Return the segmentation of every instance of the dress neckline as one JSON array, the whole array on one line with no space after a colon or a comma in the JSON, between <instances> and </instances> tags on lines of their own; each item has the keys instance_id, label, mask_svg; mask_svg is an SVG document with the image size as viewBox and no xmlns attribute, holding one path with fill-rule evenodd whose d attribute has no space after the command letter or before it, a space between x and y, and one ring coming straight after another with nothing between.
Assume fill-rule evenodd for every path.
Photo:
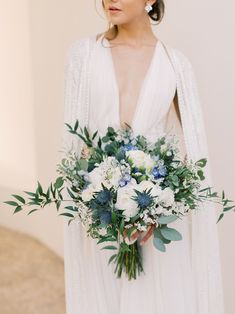
<instances>
[{"instance_id":1,"label":"dress neckline","mask_svg":"<svg viewBox=\"0 0 235 314\"><path fill-rule=\"evenodd\" d=\"M137 118L138 112L139 112L146 89L147 83L151 73L156 57L158 51L159 51L161 45L161 41L162 40L158 39L155 45L154 51L151 58L149 65L140 87L134 112L132 118L130 127L133 129ZM119 128L124 128L121 124L120 109L120 95L118 83L112 54L111 49L107 49L108 56L111 68L112 76L114 84L114 86L115 94L114 99L116 103L118 115L118 124ZM102 37L104 40L109 45L110 45L109 40L104 37L104 34L103 34L98 38L97 43L102 40Z\"/></svg>"}]
</instances>

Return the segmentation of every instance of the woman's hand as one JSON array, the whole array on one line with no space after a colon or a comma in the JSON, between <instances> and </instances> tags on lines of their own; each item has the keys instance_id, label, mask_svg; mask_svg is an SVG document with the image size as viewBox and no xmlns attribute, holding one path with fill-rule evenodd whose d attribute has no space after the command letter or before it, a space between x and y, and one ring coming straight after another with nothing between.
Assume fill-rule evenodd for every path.
<instances>
[{"instance_id":1,"label":"woman's hand","mask_svg":"<svg viewBox=\"0 0 235 314\"><path fill-rule=\"evenodd\" d=\"M140 245L143 245L151 236L152 235L155 228L156 227L155 224L154 225L148 226L146 233L143 237L140 242ZM145 231L139 231L137 230L133 233L132 234L130 238L130 242L134 243L133 242ZM127 230L125 229L123 234L124 238L124 240L127 236Z\"/></svg>"}]
</instances>

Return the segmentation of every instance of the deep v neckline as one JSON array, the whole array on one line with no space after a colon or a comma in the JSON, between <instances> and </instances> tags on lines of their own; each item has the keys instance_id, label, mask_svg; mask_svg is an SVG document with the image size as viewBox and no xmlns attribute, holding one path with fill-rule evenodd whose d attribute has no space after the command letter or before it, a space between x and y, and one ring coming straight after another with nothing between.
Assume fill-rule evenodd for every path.
<instances>
[{"instance_id":1,"label":"deep v neckline","mask_svg":"<svg viewBox=\"0 0 235 314\"><path fill-rule=\"evenodd\" d=\"M158 39L155 45L154 51L151 58L149 65L142 81L137 98L137 102L135 106L134 114L133 114L130 126L131 126L132 130L136 121L138 112L139 112L144 94L146 90L146 85L154 64L156 56L160 46L161 41ZM118 127L121 129L125 128L121 125L120 108L120 94L117 77L116 73L112 54L111 49L108 48L107 50L110 63L111 67L112 76L114 84L115 95L114 100L115 98L117 108L118 116ZM103 37L107 44L110 45L109 41L103 36L102 35L99 39Z\"/></svg>"}]
</instances>

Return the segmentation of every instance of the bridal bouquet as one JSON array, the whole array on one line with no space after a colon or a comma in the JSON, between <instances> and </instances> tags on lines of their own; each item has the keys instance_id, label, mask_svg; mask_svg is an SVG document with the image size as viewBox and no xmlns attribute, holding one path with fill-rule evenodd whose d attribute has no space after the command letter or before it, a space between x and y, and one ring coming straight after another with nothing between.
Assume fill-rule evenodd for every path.
<instances>
[{"instance_id":1,"label":"bridal bouquet","mask_svg":"<svg viewBox=\"0 0 235 314\"><path fill-rule=\"evenodd\" d=\"M32 213L54 202L58 212L62 202L70 202L60 214L69 217L68 225L74 220L80 222L90 237L97 240L97 244L106 244L101 248L113 251L107 263L115 262L115 272L119 278L124 270L129 279L136 279L136 275L143 271L141 252L141 246L151 235L154 247L164 253L166 246L172 242L181 240L182 236L176 229L167 226L178 219L182 219L193 210L197 210L200 202L211 199L215 201L219 199L218 192L211 192L211 187L201 189L201 182L204 178L203 168L206 164L207 159L201 159L194 163L189 160L180 160L178 156L179 152L176 135L161 136L154 142L149 142L143 135L134 136L131 128L116 130L109 126L104 137L100 137L97 130L93 135L88 131L87 127L81 128L77 119L74 127L66 123L68 131L82 140L82 148L80 157L73 149L66 151L66 155L58 165L57 172L61 175L44 191L39 181L35 192L24 191L29 197L29 203L21 196L12 194L18 201L6 201L5 203L16 207L14 213L21 211L25 205L34 207L28 214ZM226 199L223 190L221 199L224 209L217 222L223 217L225 211L235 208L235 206L226 206L231 200ZM68 199L61 192L66 187ZM140 236L144 234L143 238L139 242Z\"/></svg>"}]
</instances>

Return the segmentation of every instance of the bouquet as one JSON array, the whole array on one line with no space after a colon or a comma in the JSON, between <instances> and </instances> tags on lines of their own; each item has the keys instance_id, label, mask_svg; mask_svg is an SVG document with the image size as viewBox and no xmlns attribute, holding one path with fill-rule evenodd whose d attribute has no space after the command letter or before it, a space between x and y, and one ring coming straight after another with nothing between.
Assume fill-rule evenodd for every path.
<instances>
[{"instance_id":1,"label":"bouquet","mask_svg":"<svg viewBox=\"0 0 235 314\"><path fill-rule=\"evenodd\" d=\"M39 181L35 192L23 191L28 195L29 201L19 195L11 194L18 200L4 202L15 207L14 213L21 211L25 205L35 207L27 213L33 213L51 203L55 203L58 212L62 202L70 202L59 215L69 217L68 224L75 220L83 225L88 236L97 240L97 244L105 245L101 248L112 252L107 264L115 263L115 274L119 277L125 272L129 280L134 279L144 270L142 262L141 245L152 235L153 246L161 252L166 252L166 246L172 242L182 240L182 236L178 230L168 226L178 219L182 219L192 211L199 209L200 202L210 200L221 203L224 208L217 222L222 219L224 212L235 208L235 206L227 206L231 200L225 198L224 190L220 199L218 192L212 192L211 187L201 188L201 182L205 179L203 169L206 165L208 159L203 158L195 162L186 159L182 161L178 156L178 139L174 134L157 138L156 142L150 142L142 135L134 136L131 127L116 130L108 126L105 136L100 136L97 131L91 135L87 127L81 128L77 119L74 126L65 123L70 133L82 140L82 147L80 157L78 152L72 149L65 151L65 156L58 165L57 171L61 175L44 191ZM66 188L67 194L66 198L61 192ZM144 237L139 242L140 236L145 233Z\"/></svg>"}]
</instances>

